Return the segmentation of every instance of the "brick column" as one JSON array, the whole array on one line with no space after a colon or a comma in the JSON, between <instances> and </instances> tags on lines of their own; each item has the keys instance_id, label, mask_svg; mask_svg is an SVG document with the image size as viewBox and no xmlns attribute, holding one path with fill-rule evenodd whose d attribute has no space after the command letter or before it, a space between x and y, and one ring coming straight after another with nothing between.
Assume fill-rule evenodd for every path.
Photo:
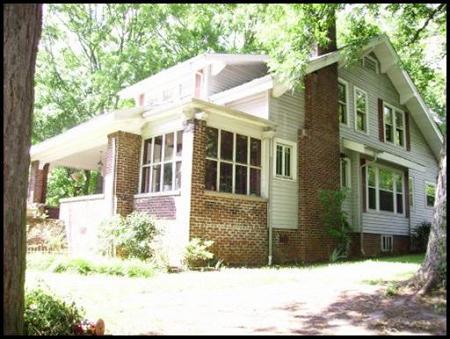
<instances>
[{"instance_id":1,"label":"brick column","mask_svg":"<svg viewBox=\"0 0 450 339\"><path fill-rule=\"evenodd\" d=\"M339 124L337 89L337 64L335 63L306 76L305 81L305 128L299 132L298 146L299 162L299 230L301 238L300 256L304 262L321 261L328 260L329 255L335 246L333 239L329 236L321 220L323 213L323 209L319 197L320 190L338 190L340 186L340 174L339 161L340 157Z\"/></svg>"},{"instance_id":2,"label":"brick column","mask_svg":"<svg viewBox=\"0 0 450 339\"><path fill-rule=\"evenodd\" d=\"M46 197L47 185L47 181L49 165L48 163L44 165L43 169L39 169L39 161L31 161L31 167L29 183L28 190L28 203L45 203Z\"/></svg>"},{"instance_id":3,"label":"brick column","mask_svg":"<svg viewBox=\"0 0 450 339\"><path fill-rule=\"evenodd\" d=\"M121 131L118 131L108 135L108 145L106 157L105 176L105 185L104 189L106 201L111 201L111 214L120 214L124 216L133 211L133 205L134 195L138 193L141 142L142 138L138 135Z\"/></svg>"}]
</instances>

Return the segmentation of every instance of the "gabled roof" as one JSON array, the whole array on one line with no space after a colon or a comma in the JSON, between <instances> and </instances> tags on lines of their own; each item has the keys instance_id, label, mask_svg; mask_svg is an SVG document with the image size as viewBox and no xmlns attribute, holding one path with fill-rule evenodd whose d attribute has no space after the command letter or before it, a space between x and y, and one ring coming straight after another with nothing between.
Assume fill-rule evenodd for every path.
<instances>
[{"instance_id":1,"label":"gabled roof","mask_svg":"<svg viewBox=\"0 0 450 339\"><path fill-rule=\"evenodd\" d=\"M387 74L400 96L400 104L406 106L431 149L437 159L439 159L441 147L443 142L443 136L435 122L432 113L425 103L409 75L401 66L400 59L388 37L385 35L380 35L369 42L362 50L362 54L374 53L380 62L380 72ZM313 58L307 67L306 72L310 73L334 63L338 62L340 67L344 66L344 60L340 49L336 51L332 52Z\"/></svg>"},{"instance_id":2,"label":"gabled roof","mask_svg":"<svg viewBox=\"0 0 450 339\"><path fill-rule=\"evenodd\" d=\"M181 74L199 70L209 65L212 65L220 69L227 65L259 63L266 63L269 57L265 55L238 54L205 53L192 58L161 71L156 74L149 77L119 91L118 94L121 98L128 98L141 89L148 89L159 85L160 83L165 82L179 78Z\"/></svg>"}]
</instances>

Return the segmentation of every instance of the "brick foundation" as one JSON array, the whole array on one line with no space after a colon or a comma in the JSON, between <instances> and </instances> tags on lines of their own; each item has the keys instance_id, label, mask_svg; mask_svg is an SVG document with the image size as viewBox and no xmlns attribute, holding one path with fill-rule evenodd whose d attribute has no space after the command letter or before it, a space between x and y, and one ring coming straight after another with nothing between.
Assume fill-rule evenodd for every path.
<instances>
[{"instance_id":1,"label":"brick foundation","mask_svg":"<svg viewBox=\"0 0 450 339\"><path fill-rule=\"evenodd\" d=\"M204 186L205 174L205 158L206 142L205 125L204 121L195 120L190 122L194 124L194 135L192 180L191 208L189 238L196 238L215 241L212 250L216 258L223 259L226 264L237 265L262 265L267 263L268 248L267 207L267 202L262 199L252 200L235 196L231 198L217 195L205 194Z\"/></svg>"},{"instance_id":2,"label":"brick foundation","mask_svg":"<svg viewBox=\"0 0 450 339\"><path fill-rule=\"evenodd\" d=\"M393 252L381 252L381 235L377 234L363 233L363 246L365 253L365 257L390 256L395 255L399 255L411 253L410 246L410 236L393 235ZM350 258L359 258L363 257L361 250L360 233L352 233L352 241L350 249Z\"/></svg>"}]
</instances>

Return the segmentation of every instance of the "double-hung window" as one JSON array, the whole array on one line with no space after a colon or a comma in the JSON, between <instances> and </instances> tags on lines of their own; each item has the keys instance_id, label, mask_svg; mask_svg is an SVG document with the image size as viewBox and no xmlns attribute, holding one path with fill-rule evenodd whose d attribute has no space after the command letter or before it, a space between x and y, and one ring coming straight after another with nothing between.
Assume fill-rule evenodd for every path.
<instances>
[{"instance_id":1,"label":"double-hung window","mask_svg":"<svg viewBox=\"0 0 450 339\"><path fill-rule=\"evenodd\" d=\"M340 123L348 125L348 108L347 104L348 104L347 96L348 90L348 86L346 82L340 79L339 78L338 85L338 103L339 115Z\"/></svg>"},{"instance_id":2,"label":"double-hung window","mask_svg":"<svg viewBox=\"0 0 450 339\"><path fill-rule=\"evenodd\" d=\"M426 207L430 208L434 208L435 198L436 185L431 183L426 183L425 189L426 197Z\"/></svg>"},{"instance_id":3,"label":"double-hung window","mask_svg":"<svg viewBox=\"0 0 450 339\"><path fill-rule=\"evenodd\" d=\"M367 93L360 89L356 87L354 89L355 118L355 126L356 130L361 132L368 133L368 98Z\"/></svg>"},{"instance_id":4,"label":"double-hung window","mask_svg":"<svg viewBox=\"0 0 450 339\"><path fill-rule=\"evenodd\" d=\"M141 186L141 193L153 193L165 191L172 191L180 189L181 185L181 166L182 144L182 131L178 131L157 136L144 140L142 163Z\"/></svg>"},{"instance_id":5,"label":"double-hung window","mask_svg":"<svg viewBox=\"0 0 450 339\"><path fill-rule=\"evenodd\" d=\"M405 117L403 112L389 105L384 104L384 127L385 139L386 141L402 147L404 147L405 143Z\"/></svg>"},{"instance_id":6,"label":"double-hung window","mask_svg":"<svg viewBox=\"0 0 450 339\"><path fill-rule=\"evenodd\" d=\"M206 157L205 180L205 189L207 190L239 194L260 196L261 176L261 140L251 137L211 127L206 127Z\"/></svg>"},{"instance_id":7,"label":"double-hung window","mask_svg":"<svg viewBox=\"0 0 450 339\"><path fill-rule=\"evenodd\" d=\"M392 212L396 214L404 215L404 182L403 173L383 167L371 165L367 169L367 191L368 209L370 210Z\"/></svg>"},{"instance_id":8,"label":"double-hung window","mask_svg":"<svg viewBox=\"0 0 450 339\"><path fill-rule=\"evenodd\" d=\"M273 169L275 178L281 179L296 180L296 161L297 157L296 152L296 143L291 141L275 138L274 143L274 167Z\"/></svg>"}]
</instances>

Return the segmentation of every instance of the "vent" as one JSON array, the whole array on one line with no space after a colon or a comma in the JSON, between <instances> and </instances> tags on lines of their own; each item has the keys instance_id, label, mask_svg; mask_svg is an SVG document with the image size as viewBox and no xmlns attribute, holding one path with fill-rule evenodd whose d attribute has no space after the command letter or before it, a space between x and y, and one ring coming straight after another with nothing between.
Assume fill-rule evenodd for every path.
<instances>
[{"instance_id":1,"label":"vent","mask_svg":"<svg viewBox=\"0 0 450 339\"><path fill-rule=\"evenodd\" d=\"M381 251L384 252L392 252L393 250L393 236L391 235L382 235L381 238Z\"/></svg>"},{"instance_id":2,"label":"vent","mask_svg":"<svg viewBox=\"0 0 450 339\"><path fill-rule=\"evenodd\" d=\"M374 58L366 56L363 60L363 66L368 69L376 73L378 73L378 62Z\"/></svg>"}]
</instances>

